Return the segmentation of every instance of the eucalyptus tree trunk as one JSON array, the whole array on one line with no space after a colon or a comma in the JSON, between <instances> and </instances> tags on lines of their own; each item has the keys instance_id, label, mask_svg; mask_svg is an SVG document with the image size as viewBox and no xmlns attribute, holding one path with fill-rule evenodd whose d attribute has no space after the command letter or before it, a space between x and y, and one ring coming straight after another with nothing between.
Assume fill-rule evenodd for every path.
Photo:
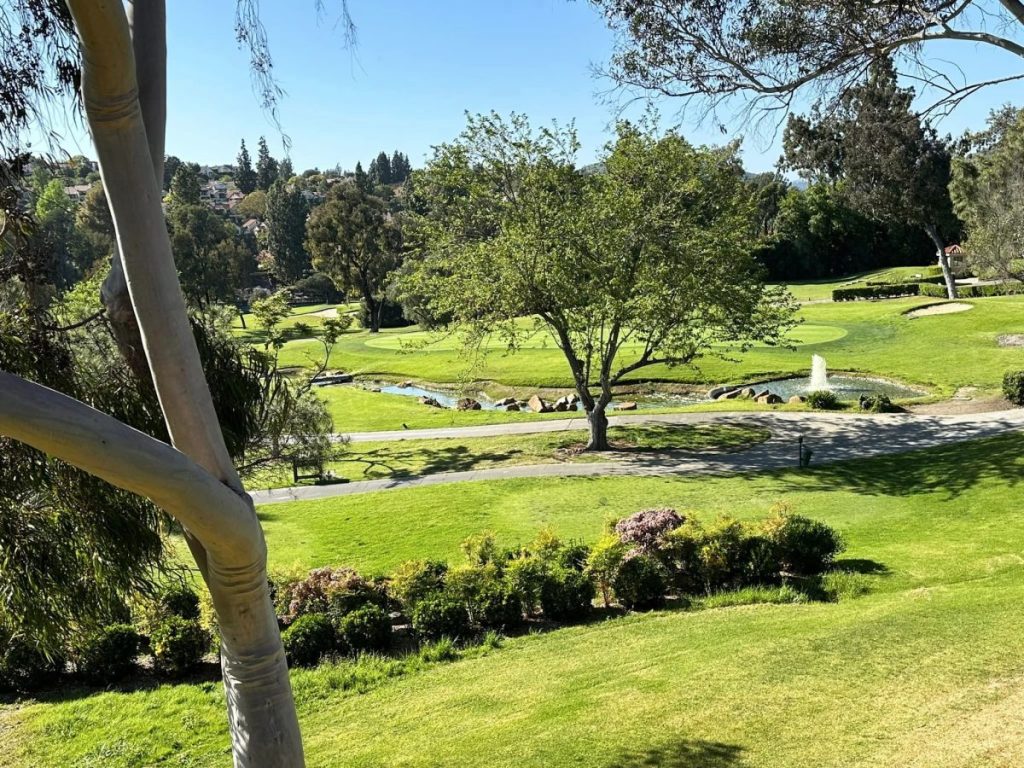
<instances>
[{"instance_id":1,"label":"eucalyptus tree trunk","mask_svg":"<svg viewBox=\"0 0 1024 768\"><path fill-rule=\"evenodd\" d=\"M949 262L949 258L945 250L945 243L938 231L937 227L931 224L927 224L924 228L929 237L932 241L936 248L938 263L942 270L948 298L953 299L957 298L957 290L953 273Z\"/></svg>"},{"instance_id":2,"label":"eucalyptus tree trunk","mask_svg":"<svg viewBox=\"0 0 1024 768\"><path fill-rule=\"evenodd\" d=\"M154 144L162 151L163 114L151 109L146 120L140 99L154 92L139 81L139 74L163 70L162 32L133 38L122 0L67 0L81 45L83 102L115 227L122 268L146 361L174 447L169 447L56 392L0 373L0 431L124 488L149 497L182 523L197 563L211 593L221 631L221 656L235 766L241 768L303 766L302 744L283 649L267 585L265 542L260 524L228 454L203 372L178 281L161 206L162 184L155 174ZM163 27L163 0L136 0L132 9L137 32L146 13ZM150 130L160 136L151 142Z\"/></svg>"}]
</instances>

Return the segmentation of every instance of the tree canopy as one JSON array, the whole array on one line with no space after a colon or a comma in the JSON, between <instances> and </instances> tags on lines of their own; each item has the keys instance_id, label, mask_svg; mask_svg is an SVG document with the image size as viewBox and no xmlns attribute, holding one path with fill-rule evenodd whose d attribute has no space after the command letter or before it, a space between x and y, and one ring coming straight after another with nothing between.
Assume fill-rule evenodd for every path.
<instances>
[{"instance_id":1,"label":"tree canopy","mask_svg":"<svg viewBox=\"0 0 1024 768\"><path fill-rule=\"evenodd\" d=\"M414 184L428 212L419 230L422 248L403 279L403 291L427 298L431 315L451 318L451 325L471 346L496 333L513 349L530 334L544 328L564 354L591 425L591 449L607 449L605 410L613 396L613 387L647 365L688 365L720 344L780 343L792 308L784 293L765 287L760 268L750 254L753 209L734 148L695 148L673 131L659 137L624 123L601 159L602 173L586 173L575 164L579 145L573 127L534 130L521 114L505 119L493 114L473 117L457 140L439 146Z\"/></svg>"}]
</instances>

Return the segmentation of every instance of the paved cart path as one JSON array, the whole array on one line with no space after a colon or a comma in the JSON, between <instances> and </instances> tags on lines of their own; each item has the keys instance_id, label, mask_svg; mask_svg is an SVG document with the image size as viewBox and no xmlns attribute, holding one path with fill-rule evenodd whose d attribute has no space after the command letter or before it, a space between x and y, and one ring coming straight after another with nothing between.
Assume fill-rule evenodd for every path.
<instances>
[{"instance_id":1,"label":"paved cart path","mask_svg":"<svg viewBox=\"0 0 1024 768\"><path fill-rule=\"evenodd\" d=\"M543 477L731 474L796 466L799 436L813 452L813 465L909 451L1024 430L1024 409L975 414L948 416L909 414L885 414L875 415L793 412L763 413L696 413L616 415L610 418L610 425L703 424L761 425L771 432L769 440L737 453L689 453L674 451L653 452L640 456L633 454L611 454L608 461L588 463L555 463L501 467L400 478L389 478L320 486L302 486L252 492L255 504L314 499L399 488L469 481ZM347 436L354 442L423 439L452 439L526 434L587 429L586 419L581 417L559 420L389 432L359 433Z\"/></svg>"}]
</instances>

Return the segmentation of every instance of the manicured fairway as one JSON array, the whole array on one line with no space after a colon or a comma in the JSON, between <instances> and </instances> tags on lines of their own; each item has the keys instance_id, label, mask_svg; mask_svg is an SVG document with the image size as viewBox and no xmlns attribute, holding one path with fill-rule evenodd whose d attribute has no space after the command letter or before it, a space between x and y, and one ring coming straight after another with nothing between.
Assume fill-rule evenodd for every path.
<instances>
[{"instance_id":1,"label":"manicured fairway","mask_svg":"<svg viewBox=\"0 0 1024 768\"><path fill-rule=\"evenodd\" d=\"M357 679L348 664L293 674L311 766L617 767L730 768L910 767L921 768L1008 767L1024 763L1024 633L1020 632L1019 607L1024 597L1024 526L1019 518L1024 438L1013 436L943 449L753 478L563 480L476 484L394 492L312 505L276 505L267 517L268 543L276 562L345 563L380 571L409 556L451 556L462 534L491 527L509 544L549 522L563 535L592 539L606 518L658 502L712 514L762 515L770 503L784 497L799 511L838 526L849 542L843 566L863 572L870 594L832 604L768 606L638 615L511 641L483 656L388 677L387 667ZM220 687L214 682L135 691L65 693L65 699L0 707L1 766L226 766L230 763Z\"/></svg>"},{"instance_id":2,"label":"manicured fairway","mask_svg":"<svg viewBox=\"0 0 1024 768\"><path fill-rule=\"evenodd\" d=\"M746 352L702 359L697 367L652 367L637 374L637 380L670 381L699 385L757 380L779 375L807 373L812 353L823 354L832 370L846 370L886 376L929 387L936 396L951 395L958 387L971 386L995 392L1006 369L1024 367L1024 350L998 346L998 335L1024 332L1024 297L999 297L969 301L975 308L969 312L911 319L904 314L910 309L933 303L935 299L913 298L873 302L806 304L799 312L805 325L792 331L794 349L756 347ZM430 382L491 381L514 387L570 387L568 370L560 352L540 333L513 355L497 350L473 365L456 352L451 338L426 345L405 343L427 338L416 329L398 329L374 335L361 331L348 332L336 347L330 365L370 378L410 378ZM282 364L305 366L322 348L316 340L293 340L282 349ZM335 410L339 430L349 430L343 411ZM366 420L353 413L353 424ZM486 415L472 418L484 420L494 417Z\"/></svg>"}]
</instances>

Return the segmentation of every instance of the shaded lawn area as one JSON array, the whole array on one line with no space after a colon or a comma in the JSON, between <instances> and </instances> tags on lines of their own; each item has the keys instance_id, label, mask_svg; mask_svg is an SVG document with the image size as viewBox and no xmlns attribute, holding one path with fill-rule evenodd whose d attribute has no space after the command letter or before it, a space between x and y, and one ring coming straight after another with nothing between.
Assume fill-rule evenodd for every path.
<instances>
[{"instance_id":1,"label":"shaded lawn area","mask_svg":"<svg viewBox=\"0 0 1024 768\"><path fill-rule=\"evenodd\" d=\"M343 459L329 464L327 469L337 477L355 481L382 478L406 478L436 473L465 471L495 467L559 462L606 461L634 456L654 457L674 452L719 452L743 450L768 439L771 432L760 426L707 424L691 425L632 425L609 428L609 436L614 454L583 452L587 432L578 431L463 439L441 439L351 443L343 448ZM249 488L275 488L295 485L290 467L279 465L262 470L245 482ZM313 484L309 479L299 484Z\"/></svg>"},{"instance_id":2,"label":"shaded lawn area","mask_svg":"<svg viewBox=\"0 0 1024 768\"><path fill-rule=\"evenodd\" d=\"M848 539L847 559L880 562L888 571L867 577L872 593L840 602L642 614L511 640L490 654L353 685L348 663L292 673L311 765L525 767L820 768L1012 766L1024 763L1024 633L1019 632L1019 607L1024 596L1024 527L1019 519L1023 437L1009 436L950 448L753 477L681 480L627 479L514 481L416 489L308 504L278 505L268 510L268 544L280 557L291 528L319 538L320 551L291 549L307 566L333 549L327 561L384 569L409 556L453 557L461 533L494 528L506 543L529 537L546 521L564 535L593 538L606 518L659 502L712 514L763 515L770 502L784 497L800 512L836 525ZM128 693L114 691L0 708L0 727L5 739L0 765L228 766L230 758L219 685L171 685Z\"/></svg>"}]
</instances>

